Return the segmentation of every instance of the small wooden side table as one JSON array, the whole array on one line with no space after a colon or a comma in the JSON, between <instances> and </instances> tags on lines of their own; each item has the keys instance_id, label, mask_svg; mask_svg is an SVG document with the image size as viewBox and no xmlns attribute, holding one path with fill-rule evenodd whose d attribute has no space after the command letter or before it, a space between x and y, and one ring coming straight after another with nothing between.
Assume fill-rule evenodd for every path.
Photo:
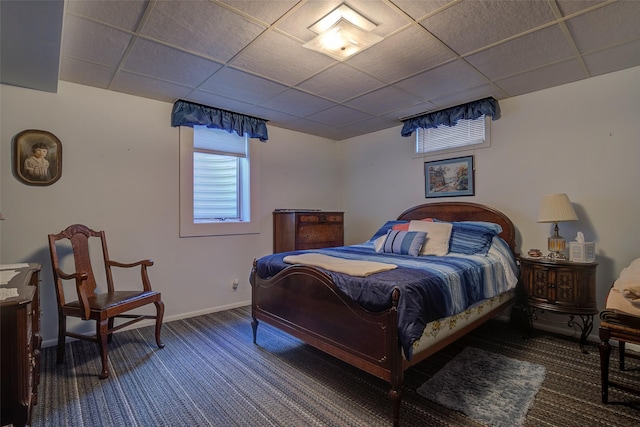
<instances>
[{"instance_id":1,"label":"small wooden side table","mask_svg":"<svg viewBox=\"0 0 640 427\"><path fill-rule=\"evenodd\" d=\"M537 310L569 315L568 327L581 327L580 348L585 353L584 347L587 338L593 328L593 316L599 313L596 302L596 273L597 263L579 263L567 261L559 261L542 258L529 258L523 257L519 259L521 264L520 275L521 286L526 298L525 304L527 309L530 331L533 327L533 320L537 318L536 314ZM575 316L580 318L582 324L575 322Z\"/></svg>"}]
</instances>

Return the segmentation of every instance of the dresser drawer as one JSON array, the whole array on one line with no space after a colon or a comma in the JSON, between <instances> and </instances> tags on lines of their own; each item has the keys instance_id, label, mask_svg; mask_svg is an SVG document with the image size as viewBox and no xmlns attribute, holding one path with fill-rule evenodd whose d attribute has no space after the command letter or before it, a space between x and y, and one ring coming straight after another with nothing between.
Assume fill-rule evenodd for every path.
<instances>
[{"instance_id":1,"label":"dresser drawer","mask_svg":"<svg viewBox=\"0 0 640 427\"><path fill-rule=\"evenodd\" d=\"M300 225L297 237L297 247L300 249L315 249L325 247L339 246L342 245L343 239L343 228L342 224L318 224L314 225Z\"/></svg>"},{"instance_id":2,"label":"dresser drawer","mask_svg":"<svg viewBox=\"0 0 640 427\"><path fill-rule=\"evenodd\" d=\"M343 224L343 214L314 214L310 215L308 214L304 214L300 215L298 221L301 225L305 223L317 224L322 223L330 223Z\"/></svg>"}]
</instances>

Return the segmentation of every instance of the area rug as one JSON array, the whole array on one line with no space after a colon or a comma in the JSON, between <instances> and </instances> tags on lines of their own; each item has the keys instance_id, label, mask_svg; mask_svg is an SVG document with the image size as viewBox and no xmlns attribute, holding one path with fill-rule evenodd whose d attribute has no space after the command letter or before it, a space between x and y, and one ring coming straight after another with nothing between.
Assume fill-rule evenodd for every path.
<instances>
[{"instance_id":1,"label":"area rug","mask_svg":"<svg viewBox=\"0 0 640 427\"><path fill-rule=\"evenodd\" d=\"M527 412L532 405L536 394L545 378L546 371L544 366L521 361L472 347L465 347L462 351L417 389L418 394L434 402L463 413L470 418L485 425L495 427L510 427L521 426L525 421Z\"/></svg>"}]
</instances>

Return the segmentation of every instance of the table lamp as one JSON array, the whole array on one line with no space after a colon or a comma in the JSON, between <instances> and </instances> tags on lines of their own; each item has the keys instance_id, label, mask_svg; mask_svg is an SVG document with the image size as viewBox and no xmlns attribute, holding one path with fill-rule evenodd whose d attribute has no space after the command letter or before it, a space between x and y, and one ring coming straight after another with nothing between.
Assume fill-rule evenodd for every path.
<instances>
[{"instance_id":1,"label":"table lamp","mask_svg":"<svg viewBox=\"0 0 640 427\"><path fill-rule=\"evenodd\" d=\"M563 193L557 194L544 195L539 210L537 223L555 223L554 234L548 238L548 247L549 253L548 258L554 260L563 260L567 259L565 254L566 242L564 238L559 235L558 230L558 222L571 221L579 220L567 195Z\"/></svg>"}]
</instances>

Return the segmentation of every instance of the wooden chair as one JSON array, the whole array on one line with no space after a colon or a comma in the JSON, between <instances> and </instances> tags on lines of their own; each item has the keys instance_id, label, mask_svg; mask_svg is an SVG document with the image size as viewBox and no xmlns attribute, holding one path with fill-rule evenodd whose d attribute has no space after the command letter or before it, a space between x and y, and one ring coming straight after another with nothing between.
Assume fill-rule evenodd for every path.
<instances>
[{"instance_id":1,"label":"wooden chair","mask_svg":"<svg viewBox=\"0 0 640 427\"><path fill-rule=\"evenodd\" d=\"M159 348L165 347L160 338L164 308L160 293L152 291L146 268L153 265L152 260L144 260L133 263L121 263L109 259L104 231L95 231L81 224L76 224L68 227L58 234L49 234L48 238L58 305L58 330L57 363L63 363L65 354L65 340L67 336L79 339L97 342L102 361L102 371L98 377L103 380L109 376L108 365L108 345L115 331L145 319L155 319L155 339ZM96 293L97 286L90 259L89 248L90 237L100 239L108 289L103 293ZM129 268L140 266L142 285L142 290L115 290L112 272L112 267ZM79 334L66 330L66 316L78 317L84 320L94 320L96 324L96 335ZM62 271L59 264L58 251L62 249L62 242L57 242L67 238L71 244L76 271L70 275ZM78 300L66 301L63 285L67 280L74 280ZM152 303L156 306L156 315L125 314L133 310ZM114 321L117 317L131 319L116 326Z\"/></svg>"},{"instance_id":2,"label":"wooden chair","mask_svg":"<svg viewBox=\"0 0 640 427\"><path fill-rule=\"evenodd\" d=\"M610 381L609 374L610 356L612 348L609 342L610 339L618 340L619 344L619 368L621 372L625 370L625 357L640 359L637 354L627 352L625 344L630 343L640 345L640 317L629 315L612 310L605 309L600 314L601 322L599 332L600 342L599 347L601 366L601 395L602 403L608 403L608 395L609 387L620 389L630 393L640 395L640 387L633 387L620 382Z\"/></svg>"}]
</instances>

